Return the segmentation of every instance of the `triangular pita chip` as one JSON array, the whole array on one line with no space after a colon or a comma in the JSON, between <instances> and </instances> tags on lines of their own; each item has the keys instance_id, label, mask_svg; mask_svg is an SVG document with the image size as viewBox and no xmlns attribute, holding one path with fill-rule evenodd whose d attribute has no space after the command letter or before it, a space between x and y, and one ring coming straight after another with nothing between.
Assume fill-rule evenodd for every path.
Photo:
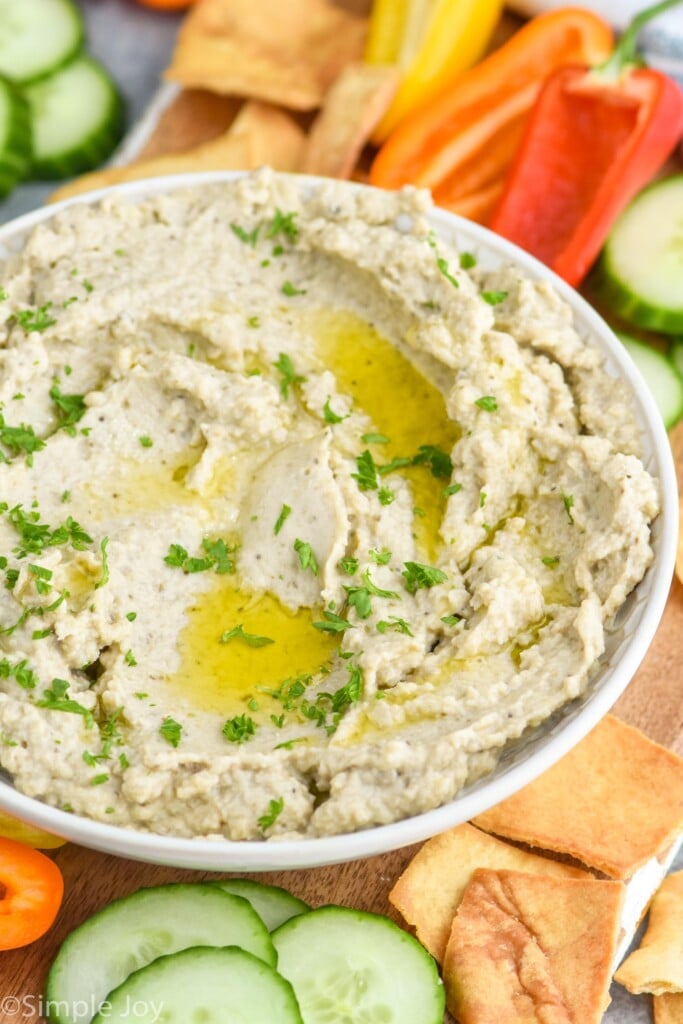
<instances>
[{"instance_id":1,"label":"triangular pita chip","mask_svg":"<svg viewBox=\"0 0 683 1024\"><path fill-rule=\"evenodd\" d=\"M678 543L675 572L678 579L683 584L683 497L679 497L679 530Z\"/></svg>"},{"instance_id":2,"label":"triangular pita chip","mask_svg":"<svg viewBox=\"0 0 683 1024\"><path fill-rule=\"evenodd\" d=\"M219 95L203 90L181 90L176 98L163 110L142 150L135 157L136 161L173 153L182 153L224 135L229 129L242 104L241 99Z\"/></svg>"},{"instance_id":3,"label":"triangular pita chip","mask_svg":"<svg viewBox=\"0 0 683 1024\"><path fill-rule=\"evenodd\" d=\"M668 995L656 996L653 1001L654 1013L654 1024L683 1024L683 994L670 994Z\"/></svg>"},{"instance_id":4,"label":"triangular pita chip","mask_svg":"<svg viewBox=\"0 0 683 1024\"><path fill-rule=\"evenodd\" d=\"M353 63L348 65L327 93L322 109L312 126L308 136L302 166L303 172L343 179L350 178L358 161L361 152L375 127L390 105L399 81L399 70L390 66Z\"/></svg>"},{"instance_id":5,"label":"triangular pita chip","mask_svg":"<svg viewBox=\"0 0 683 1024\"><path fill-rule=\"evenodd\" d=\"M478 868L508 869L559 877L585 879L589 877L587 872L525 851L494 838L465 823L427 841L421 848L397 881L389 895L389 900L400 912L406 921L415 928L417 937L438 962L442 962L454 915L474 871Z\"/></svg>"},{"instance_id":6,"label":"triangular pita chip","mask_svg":"<svg viewBox=\"0 0 683 1024\"><path fill-rule=\"evenodd\" d=\"M362 55L367 25L367 21L324 0L201 0L191 10L181 27L171 65L164 76L187 87L208 89L214 92L260 99L298 110L310 110L320 106L326 91L345 66Z\"/></svg>"},{"instance_id":7,"label":"triangular pita chip","mask_svg":"<svg viewBox=\"0 0 683 1024\"><path fill-rule=\"evenodd\" d=\"M559 878L485 869L476 871L464 894L454 921L446 952L443 971L449 1009L461 1024L499 1024L513 1021L517 1024L598 1024L609 1000L608 994L624 888L619 882Z\"/></svg>"},{"instance_id":8,"label":"triangular pita chip","mask_svg":"<svg viewBox=\"0 0 683 1024\"><path fill-rule=\"evenodd\" d=\"M669 875L664 881L654 897L650 910L648 925L639 948L626 959L615 974L615 979L634 994L649 993L657 995L683 992L683 870Z\"/></svg>"},{"instance_id":9,"label":"triangular pita chip","mask_svg":"<svg viewBox=\"0 0 683 1024\"><path fill-rule=\"evenodd\" d=\"M475 818L473 823L486 831L545 850L569 855L613 878L627 879L643 864L671 845L683 826L683 759L648 739L638 730L609 715L569 753L541 776L505 801Z\"/></svg>"}]
</instances>

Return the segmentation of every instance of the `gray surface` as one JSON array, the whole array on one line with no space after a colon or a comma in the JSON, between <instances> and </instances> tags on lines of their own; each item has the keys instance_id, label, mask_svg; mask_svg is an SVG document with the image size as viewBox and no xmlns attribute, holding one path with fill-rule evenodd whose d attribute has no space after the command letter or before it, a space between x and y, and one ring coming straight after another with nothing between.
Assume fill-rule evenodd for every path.
<instances>
[{"instance_id":1,"label":"gray surface","mask_svg":"<svg viewBox=\"0 0 683 1024\"><path fill-rule=\"evenodd\" d=\"M88 35L88 50L103 63L116 81L126 100L127 124L129 130L143 112L159 85L161 72L168 62L181 16L153 11L137 5L133 0L77 0L85 15ZM650 996L634 997L614 983L611 990L612 1002L604 1018L604 1024L652 1024ZM20 186L0 205L0 223L40 206L58 183L31 183ZM673 867L683 870L683 850Z\"/></svg>"},{"instance_id":2,"label":"gray surface","mask_svg":"<svg viewBox=\"0 0 683 1024\"><path fill-rule=\"evenodd\" d=\"M131 128L141 115L160 83L160 75L168 63L181 15L147 9L133 0L75 0L85 15L87 34L87 50L105 66L116 82L125 99L127 129ZM0 224L40 206L59 183L36 182L18 186L4 201L0 201Z\"/></svg>"}]
</instances>

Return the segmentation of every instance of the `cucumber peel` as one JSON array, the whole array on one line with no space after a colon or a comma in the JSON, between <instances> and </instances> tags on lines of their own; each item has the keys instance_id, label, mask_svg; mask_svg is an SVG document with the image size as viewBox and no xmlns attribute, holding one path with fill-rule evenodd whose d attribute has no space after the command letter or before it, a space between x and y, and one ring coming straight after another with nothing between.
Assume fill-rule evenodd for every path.
<instances>
[{"instance_id":1,"label":"cucumber peel","mask_svg":"<svg viewBox=\"0 0 683 1024\"><path fill-rule=\"evenodd\" d=\"M683 416L683 379L671 358L651 345L641 341L623 332L617 332L618 336L642 375L655 401L664 421L667 430L674 426Z\"/></svg>"}]
</instances>

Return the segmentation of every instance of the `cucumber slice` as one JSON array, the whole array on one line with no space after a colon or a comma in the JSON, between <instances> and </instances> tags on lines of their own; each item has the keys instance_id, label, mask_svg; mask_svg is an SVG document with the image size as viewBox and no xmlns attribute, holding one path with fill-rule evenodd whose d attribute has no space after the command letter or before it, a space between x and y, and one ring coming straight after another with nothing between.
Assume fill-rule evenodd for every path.
<instances>
[{"instance_id":1,"label":"cucumber slice","mask_svg":"<svg viewBox=\"0 0 683 1024\"><path fill-rule=\"evenodd\" d=\"M679 374L683 377L683 338L677 338L672 344L670 351L670 357L674 366Z\"/></svg>"},{"instance_id":2,"label":"cucumber slice","mask_svg":"<svg viewBox=\"0 0 683 1024\"><path fill-rule=\"evenodd\" d=\"M381 1022L385 1024L442 1024L445 1004L444 991L433 959L417 941L386 917L329 905L291 919L275 931L272 936L278 955L278 971L292 983L306 1024L327 1024L331 1022Z\"/></svg>"},{"instance_id":3,"label":"cucumber slice","mask_svg":"<svg viewBox=\"0 0 683 1024\"><path fill-rule=\"evenodd\" d=\"M211 883L226 892L243 897L249 902L271 932L292 917L308 912L311 908L302 900L297 898L281 887L273 886L246 879L230 878Z\"/></svg>"},{"instance_id":4,"label":"cucumber slice","mask_svg":"<svg viewBox=\"0 0 683 1024\"><path fill-rule=\"evenodd\" d=\"M123 124L123 105L116 87L104 69L95 61L87 57L78 57L53 74L27 87L25 93L31 109L34 153L32 176L38 179L64 178L87 171L100 164L113 150L121 135Z\"/></svg>"},{"instance_id":5,"label":"cucumber slice","mask_svg":"<svg viewBox=\"0 0 683 1024\"><path fill-rule=\"evenodd\" d=\"M94 1019L94 1024L186 1024L304 1024L291 985L271 967L252 955L236 947L222 948L197 947L162 957L132 975L108 997L107 1002Z\"/></svg>"},{"instance_id":6,"label":"cucumber slice","mask_svg":"<svg viewBox=\"0 0 683 1024\"><path fill-rule=\"evenodd\" d=\"M26 177L29 171L31 159L31 131L29 107L26 101L17 89L4 79L0 79L0 199L8 194L18 181Z\"/></svg>"},{"instance_id":7,"label":"cucumber slice","mask_svg":"<svg viewBox=\"0 0 683 1024\"><path fill-rule=\"evenodd\" d=\"M644 378L661 414L667 429L671 428L683 415L683 379L675 367L671 359L657 349L622 332L616 332Z\"/></svg>"},{"instance_id":8,"label":"cucumber slice","mask_svg":"<svg viewBox=\"0 0 683 1024\"><path fill-rule=\"evenodd\" d=\"M246 900L223 892L213 885L178 883L143 889L112 903L91 917L69 935L58 952L47 978L48 1019L55 1024L87 1024L108 993L119 986L132 973L158 957L194 946L217 946L238 945L273 967L276 962L276 954L266 927Z\"/></svg>"},{"instance_id":9,"label":"cucumber slice","mask_svg":"<svg viewBox=\"0 0 683 1024\"><path fill-rule=\"evenodd\" d=\"M605 245L597 271L597 287L601 297L613 310L630 323L646 328L667 333L683 332L683 241L681 233L683 222L683 173L656 182L641 192L619 217Z\"/></svg>"},{"instance_id":10,"label":"cucumber slice","mask_svg":"<svg viewBox=\"0 0 683 1024\"><path fill-rule=\"evenodd\" d=\"M84 37L83 20L76 5L69 0L0 0L0 73L16 83L26 84L50 73L76 55L83 45Z\"/></svg>"}]
</instances>

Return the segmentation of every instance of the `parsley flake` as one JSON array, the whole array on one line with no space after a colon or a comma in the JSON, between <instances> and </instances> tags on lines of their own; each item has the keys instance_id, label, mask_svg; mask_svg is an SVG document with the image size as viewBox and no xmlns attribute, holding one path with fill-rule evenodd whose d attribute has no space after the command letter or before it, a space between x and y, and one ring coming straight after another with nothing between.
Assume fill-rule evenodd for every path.
<instances>
[{"instance_id":1,"label":"parsley flake","mask_svg":"<svg viewBox=\"0 0 683 1024\"><path fill-rule=\"evenodd\" d=\"M491 412L498 411L498 405L497 400L494 396L488 395L487 396L483 396L475 400L474 404L479 408L485 411Z\"/></svg>"},{"instance_id":2,"label":"parsley flake","mask_svg":"<svg viewBox=\"0 0 683 1024\"><path fill-rule=\"evenodd\" d=\"M52 306L52 302L48 302L35 309L29 308L15 312L8 319L9 324L17 323L26 333L37 332L42 332L57 322L50 312Z\"/></svg>"},{"instance_id":3,"label":"parsley flake","mask_svg":"<svg viewBox=\"0 0 683 1024\"><path fill-rule=\"evenodd\" d=\"M281 286L281 290L284 295L289 297L293 297L306 294L306 289L299 289L287 279Z\"/></svg>"},{"instance_id":4,"label":"parsley flake","mask_svg":"<svg viewBox=\"0 0 683 1024\"><path fill-rule=\"evenodd\" d=\"M144 448L151 448L154 443L151 437L143 435L138 438L140 445Z\"/></svg>"},{"instance_id":5,"label":"parsley flake","mask_svg":"<svg viewBox=\"0 0 683 1024\"><path fill-rule=\"evenodd\" d=\"M464 251L460 253L459 260L460 267L463 269L471 269L477 265L477 258L470 252Z\"/></svg>"},{"instance_id":6,"label":"parsley flake","mask_svg":"<svg viewBox=\"0 0 683 1024\"><path fill-rule=\"evenodd\" d=\"M508 293L507 291L485 291L480 293L483 300L490 305L493 306L497 305L504 301L507 297Z\"/></svg>"},{"instance_id":7,"label":"parsley flake","mask_svg":"<svg viewBox=\"0 0 683 1024\"><path fill-rule=\"evenodd\" d=\"M455 614L451 614L440 617L440 621L447 625L451 626L455 626L462 620L462 616Z\"/></svg>"},{"instance_id":8,"label":"parsley flake","mask_svg":"<svg viewBox=\"0 0 683 1024\"><path fill-rule=\"evenodd\" d=\"M450 478L453 471L453 465L450 455L437 446L426 444L419 446L417 454L412 459L412 465L425 464L429 466L432 475L436 478Z\"/></svg>"},{"instance_id":9,"label":"parsley flake","mask_svg":"<svg viewBox=\"0 0 683 1024\"><path fill-rule=\"evenodd\" d=\"M297 538L294 542L293 546L299 557L301 568L304 570L308 568L312 571L313 575L317 576L319 571L318 564L311 546L308 542L305 542Z\"/></svg>"},{"instance_id":10,"label":"parsley flake","mask_svg":"<svg viewBox=\"0 0 683 1024\"><path fill-rule=\"evenodd\" d=\"M274 526L274 534L278 536L285 522L291 513L292 508L283 502L281 509Z\"/></svg>"},{"instance_id":11,"label":"parsley flake","mask_svg":"<svg viewBox=\"0 0 683 1024\"><path fill-rule=\"evenodd\" d=\"M224 644L228 643L232 640L241 640L250 647L259 648L274 643L273 639L266 636L262 636L246 632L241 624L223 632L219 642Z\"/></svg>"},{"instance_id":12,"label":"parsley flake","mask_svg":"<svg viewBox=\"0 0 683 1024\"><path fill-rule=\"evenodd\" d=\"M455 288L459 288L459 283L456 279L450 272L448 261L444 257L438 256L436 260L437 267L441 273Z\"/></svg>"},{"instance_id":13,"label":"parsley flake","mask_svg":"<svg viewBox=\"0 0 683 1024\"><path fill-rule=\"evenodd\" d=\"M45 441L36 436L33 427L25 424L15 427L10 426L5 423L4 417L0 412L0 441L8 450L12 458L25 453L27 466L33 466L33 453L45 448ZM6 457L0 453L0 461L7 461Z\"/></svg>"},{"instance_id":14,"label":"parsley flake","mask_svg":"<svg viewBox=\"0 0 683 1024\"><path fill-rule=\"evenodd\" d=\"M369 552L370 557L373 562L378 565L387 565L391 559L392 555L390 550L386 548L382 548L381 550L374 549L370 549Z\"/></svg>"},{"instance_id":15,"label":"parsley flake","mask_svg":"<svg viewBox=\"0 0 683 1024\"><path fill-rule=\"evenodd\" d=\"M101 561L101 573L100 578L95 585L95 589L99 589L107 583L109 579L109 570L107 549L110 537L106 536L102 540L100 545Z\"/></svg>"},{"instance_id":16,"label":"parsley flake","mask_svg":"<svg viewBox=\"0 0 683 1024\"><path fill-rule=\"evenodd\" d=\"M561 491L561 495L564 508L567 514L568 520L570 525L574 525L574 518L570 510L574 507L574 496L570 494L566 494Z\"/></svg>"},{"instance_id":17,"label":"parsley flake","mask_svg":"<svg viewBox=\"0 0 683 1024\"><path fill-rule=\"evenodd\" d=\"M346 629L353 628L351 623L347 620L326 609L323 612L324 621L312 622L314 628L322 632L337 633L343 633Z\"/></svg>"},{"instance_id":18,"label":"parsley flake","mask_svg":"<svg viewBox=\"0 0 683 1024\"><path fill-rule=\"evenodd\" d=\"M255 733L256 726L253 719L245 713L226 720L222 728L222 734L227 741L238 744L248 741Z\"/></svg>"},{"instance_id":19,"label":"parsley flake","mask_svg":"<svg viewBox=\"0 0 683 1024\"><path fill-rule=\"evenodd\" d=\"M52 680L51 687L45 691L42 699L36 702L37 706L52 710L82 715L87 726L91 727L94 723L92 712L79 703L68 696L69 683L65 679L56 678Z\"/></svg>"},{"instance_id":20,"label":"parsley flake","mask_svg":"<svg viewBox=\"0 0 683 1024\"><path fill-rule=\"evenodd\" d=\"M447 574L442 570L438 568L411 561L404 562L405 568L402 574L405 580L405 586L409 593L414 593L419 589L427 589L432 587L447 580Z\"/></svg>"},{"instance_id":21,"label":"parsley flake","mask_svg":"<svg viewBox=\"0 0 683 1024\"><path fill-rule=\"evenodd\" d=\"M265 237L269 239L275 238L279 235L284 235L287 239L293 243L297 241L299 234L299 228L295 221L298 215L296 211L285 213L276 207L275 213L272 220L268 226Z\"/></svg>"},{"instance_id":22,"label":"parsley flake","mask_svg":"<svg viewBox=\"0 0 683 1024\"><path fill-rule=\"evenodd\" d=\"M180 742L182 733L182 725L175 720L170 716L166 716L161 723L159 730L160 735L173 747L177 748Z\"/></svg>"},{"instance_id":23,"label":"parsley flake","mask_svg":"<svg viewBox=\"0 0 683 1024\"><path fill-rule=\"evenodd\" d=\"M230 227L234 235L242 242L253 247L257 244L260 227L259 224L250 232L239 225L231 222Z\"/></svg>"},{"instance_id":24,"label":"parsley flake","mask_svg":"<svg viewBox=\"0 0 683 1024\"><path fill-rule=\"evenodd\" d=\"M362 435L362 441L367 444L390 444L390 439L383 434L379 433L367 433Z\"/></svg>"},{"instance_id":25,"label":"parsley flake","mask_svg":"<svg viewBox=\"0 0 683 1024\"><path fill-rule=\"evenodd\" d=\"M378 498L381 505L386 506L392 504L396 496L394 491L386 487L381 487L378 491Z\"/></svg>"},{"instance_id":26,"label":"parsley flake","mask_svg":"<svg viewBox=\"0 0 683 1024\"><path fill-rule=\"evenodd\" d=\"M353 575L358 571L359 565L359 561L356 557L345 556L340 559L339 566L346 575Z\"/></svg>"},{"instance_id":27,"label":"parsley flake","mask_svg":"<svg viewBox=\"0 0 683 1024\"><path fill-rule=\"evenodd\" d=\"M325 421L330 424L337 424L348 418L349 414L342 416L337 415L330 407L330 397L329 395L323 407L323 417Z\"/></svg>"},{"instance_id":28,"label":"parsley flake","mask_svg":"<svg viewBox=\"0 0 683 1024\"><path fill-rule=\"evenodd\" d=\"M450 496L455 494L462 490L462 484L456 482L448 486L443 489L442 494L445 496Z\"/></svg>"},{"instance_id":29,"label":"parsley flake","mask_svg":"<svg viewBox=\"0 0 683 1024\"><path fill-rule=\"evenodd\" d=\"M350 475L358 481L358 489L362 491L377 489L378 485L377 474L377 467L371 454L367 448L363 453L356 458L357 472Z\"/></svg>"},{"instance_id":30,"label":"parsley flake","mask_svg":"<svg viewBox=\"0 0 683 1024\"><path fill-rule=\"evenodd\" d=\"M553 568L557 566L560 562L560 556L546 556L542 558L542 563L548 567Z\"/></svg>"},{"instance_id":31,"label":"parsley flake","mask_svg":"<svg viewBox=\"0 0 683 1024\"><path fill-rule=\"evenodd\" d=\"M280 384L280 391L283 397L287 399L289 395L289 387L306 382L307 378L296 373L291 358L285 353L280 352L278 359L273 365L280 373L282 377Z\"/></svg>"},{"instance_id":32,"label":"parsley flake","mask_svg":"<svg viewBox=\"0 0 683 1024\"><path fill-rule=\"evenodd\" d=\"M390 616L388 620L381 620L376 624L377 631L383 634L391 630L410 636L414 636L408 623L404 619L394 616Z\"/></svg>"},{"instance_id":33,"label":"parsley flake","mask_svg":"<svg viewBox=\"0 0 683 1024\"><path fill-rule=\"evenodd\" d=\"M259 817L257 823L262 832L272 827L284 808L284 799L280 796L279 798L270 800L267 812Z\"/></svg>"}]
</instances>

